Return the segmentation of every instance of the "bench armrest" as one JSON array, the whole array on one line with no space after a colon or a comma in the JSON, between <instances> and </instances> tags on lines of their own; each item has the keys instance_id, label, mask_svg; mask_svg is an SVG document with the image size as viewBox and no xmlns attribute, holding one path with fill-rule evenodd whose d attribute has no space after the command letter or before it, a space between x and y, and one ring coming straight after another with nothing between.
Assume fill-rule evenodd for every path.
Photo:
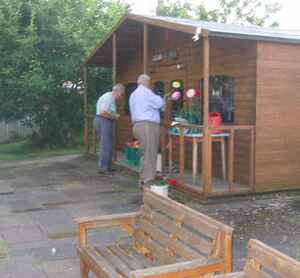
<instances>
[{"instance_id":1,"label":"bench armrest","mask_svg":"<svg viewBox=\"0 0 300 278\"><path fill-rule=\"evenodd\" d=\"M131 235L133 234L133 230L132 226L136 223L137 218L140 214L140 212L135 212L131 213L119 214L108 215L93 217L89 217L77 218L73 220L79 225L79 237L80 247L84 246L86 245L87 237L87 230L99 227L121 226L123 228Z\"/></svg>"},{"instance_id":2,"label":"bench armrest","mask_svg":"<svg viewBox=\"0 0 300 278\"><path fill-rule=\"evenodd\" d=\"M131 272L130 278L152 278L159 277L182 278L197 275L206 274L218 271L222 268L223 264L224 264L222 260L218 259L198 259L195 260L167 265L160 266L148 268L142 270L138 270Z\"/></svg>"},{"instance_id":3,"label":"bench armrest","mask_svg":"<svg viewBox=\"0 0 300 278\"><path fill-rule=\"evenodd\" d=\"M245 276L243 272L234 272L236 273L222 274L214 276L214 278L244 278Z\"/></svg>"}]
</instances>

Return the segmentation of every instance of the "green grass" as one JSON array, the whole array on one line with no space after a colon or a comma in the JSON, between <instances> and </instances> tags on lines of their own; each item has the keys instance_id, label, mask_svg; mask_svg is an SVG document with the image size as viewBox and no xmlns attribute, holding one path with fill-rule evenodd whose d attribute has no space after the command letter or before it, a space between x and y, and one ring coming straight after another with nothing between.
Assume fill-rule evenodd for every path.
<instances>
[{"instance_id":1,"label":"green grass","mask_svg":"<svg viewBox=\"0 0 300 278\"><path fill-rule=\"evenodd\" d=\"M44 149L40 149L34 148L26 141L19 141L12 143L4 144L0 144L0 161L13 161L31 159L47 158L49 157L63 155L78 154L82 153L83 146L71 148Z\"/></svg>"}]
</instances>

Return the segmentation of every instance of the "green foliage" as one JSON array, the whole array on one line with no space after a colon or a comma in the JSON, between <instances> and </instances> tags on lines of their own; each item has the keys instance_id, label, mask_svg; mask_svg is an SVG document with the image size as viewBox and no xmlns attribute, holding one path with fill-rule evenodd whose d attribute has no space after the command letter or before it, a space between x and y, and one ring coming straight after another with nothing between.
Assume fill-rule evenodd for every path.
<instances>
[{"instance_id":1,"label":"green foliage","mask_svg":"<svg viewBox=\"0 0 300 278\"><path fill-rule=\"evenodd\" d=\"M127 11L128 7L119 1L106 0L2 0L0 3L0 35L1 39L0 48L1 53L0 62L0 120L8 120L23 119L29 125L36 126L36 132L33 136L33 141L36 145L52 147L62 145L71 145L75 143L74 139L82 129L83 119L83 98L78 92L77 87L81 81L81 64L88 53L119 18ZM108 70L101 69L97 71L92 71L90 83L91 95L95 95L96 90L103 90L112 83ZM62 86L65 81L71 81L74 85L71 89L67 90ZM100 70L101 76L97 75Z\"/></svg>"},{"instance_id":2,"label":"green foliage","mask_svg":"<svg viewBox=\"0 0 300 278\"><path fill-rule=\"evenodd\" d=\"M191 12L193 7L190 1L182 1L178 0L174 1L170 0L166 0L164 1L158 1L158 3L156 11L157 15L173 17L187 18L191 18Z\"/></svg>"},{"instance_id":3,"label":"green foliage","mask_svg":"<svg viewBox=\"0 0 300 278\"><path fill-rule=\"evenodd\" d=\"M157 15L185 18L190 18L202 20L226 23L245 24L249 25L250 24L261 26L269 25L272 26L278 26L278 22L272 18L273 16L280 11L281 7L278 2L271 2L266 4L261 0L218 0L219 8L211 10L206 8L204 4L193 5L191 1L187 0L168 0L164 1L162 0L158 2Z\"/></svg>"}]
</instances>

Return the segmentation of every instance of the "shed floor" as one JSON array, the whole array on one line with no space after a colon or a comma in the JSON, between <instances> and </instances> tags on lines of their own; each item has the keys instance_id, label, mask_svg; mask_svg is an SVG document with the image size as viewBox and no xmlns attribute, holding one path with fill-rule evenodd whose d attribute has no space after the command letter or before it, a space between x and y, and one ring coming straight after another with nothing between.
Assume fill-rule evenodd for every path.
<instances>
[{"instance_id":1,"label":"shed floor","mask_svg":"<svg viewBox=\"0 0 300 278\"><path fill-rule=\"evenodd\" d=\"M198 192L201 194L203 191L203 181L200 174L198 175L195 183L193 182L192 171L187 169L183 178L183 183L187 189L191 189L193 191ZM229 185L227 181L221 178L215 177L213 179L213 187L212 192L216 194L217 195L224 193L228 193L229 189ZM135 172L139 172L139 167L134 165L129 164L128 162L124 157L122 153L118 153L118 162L120 165L125 167ZM234 193L246 193L250 191L250 189L248 185L246 185L238 183L234 183L233 190ZM175 173L170 176L173 178L179 179L179 173Z\"/></svg>"}]
</instances>

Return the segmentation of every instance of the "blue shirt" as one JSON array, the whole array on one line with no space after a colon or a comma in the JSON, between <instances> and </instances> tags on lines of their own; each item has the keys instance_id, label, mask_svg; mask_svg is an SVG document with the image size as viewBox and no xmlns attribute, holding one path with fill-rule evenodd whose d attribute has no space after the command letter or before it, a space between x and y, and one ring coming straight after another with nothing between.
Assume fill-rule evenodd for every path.
<instances>
[{"instance_id":1,"label":"blue shirt","mask_svg":"<svg viewBox=\"0 0 300 278\"><path fill-rule=\"evenodd\" d=\"M104 94L98 99L96 106L96 114L99 115L104 112L112 113L116 113L116 103L115 99L112 94L112 92L108 92Z\"/></svg>"},{"instance_id":2,"label":"blue shirt","mask_svg":"<svg viewBox=\"0 0 300 278\"><path fill-rule=\"evenodd\" d=\"M143 85L139 85L137 89L131 94L129 101L130 110L131 114L131 118L132 122L147 121L155 123L160 123L160 112L159 110L163 108L165 104L163 98L157 95L151 90Z\"/></svg>"}]
</instances>

